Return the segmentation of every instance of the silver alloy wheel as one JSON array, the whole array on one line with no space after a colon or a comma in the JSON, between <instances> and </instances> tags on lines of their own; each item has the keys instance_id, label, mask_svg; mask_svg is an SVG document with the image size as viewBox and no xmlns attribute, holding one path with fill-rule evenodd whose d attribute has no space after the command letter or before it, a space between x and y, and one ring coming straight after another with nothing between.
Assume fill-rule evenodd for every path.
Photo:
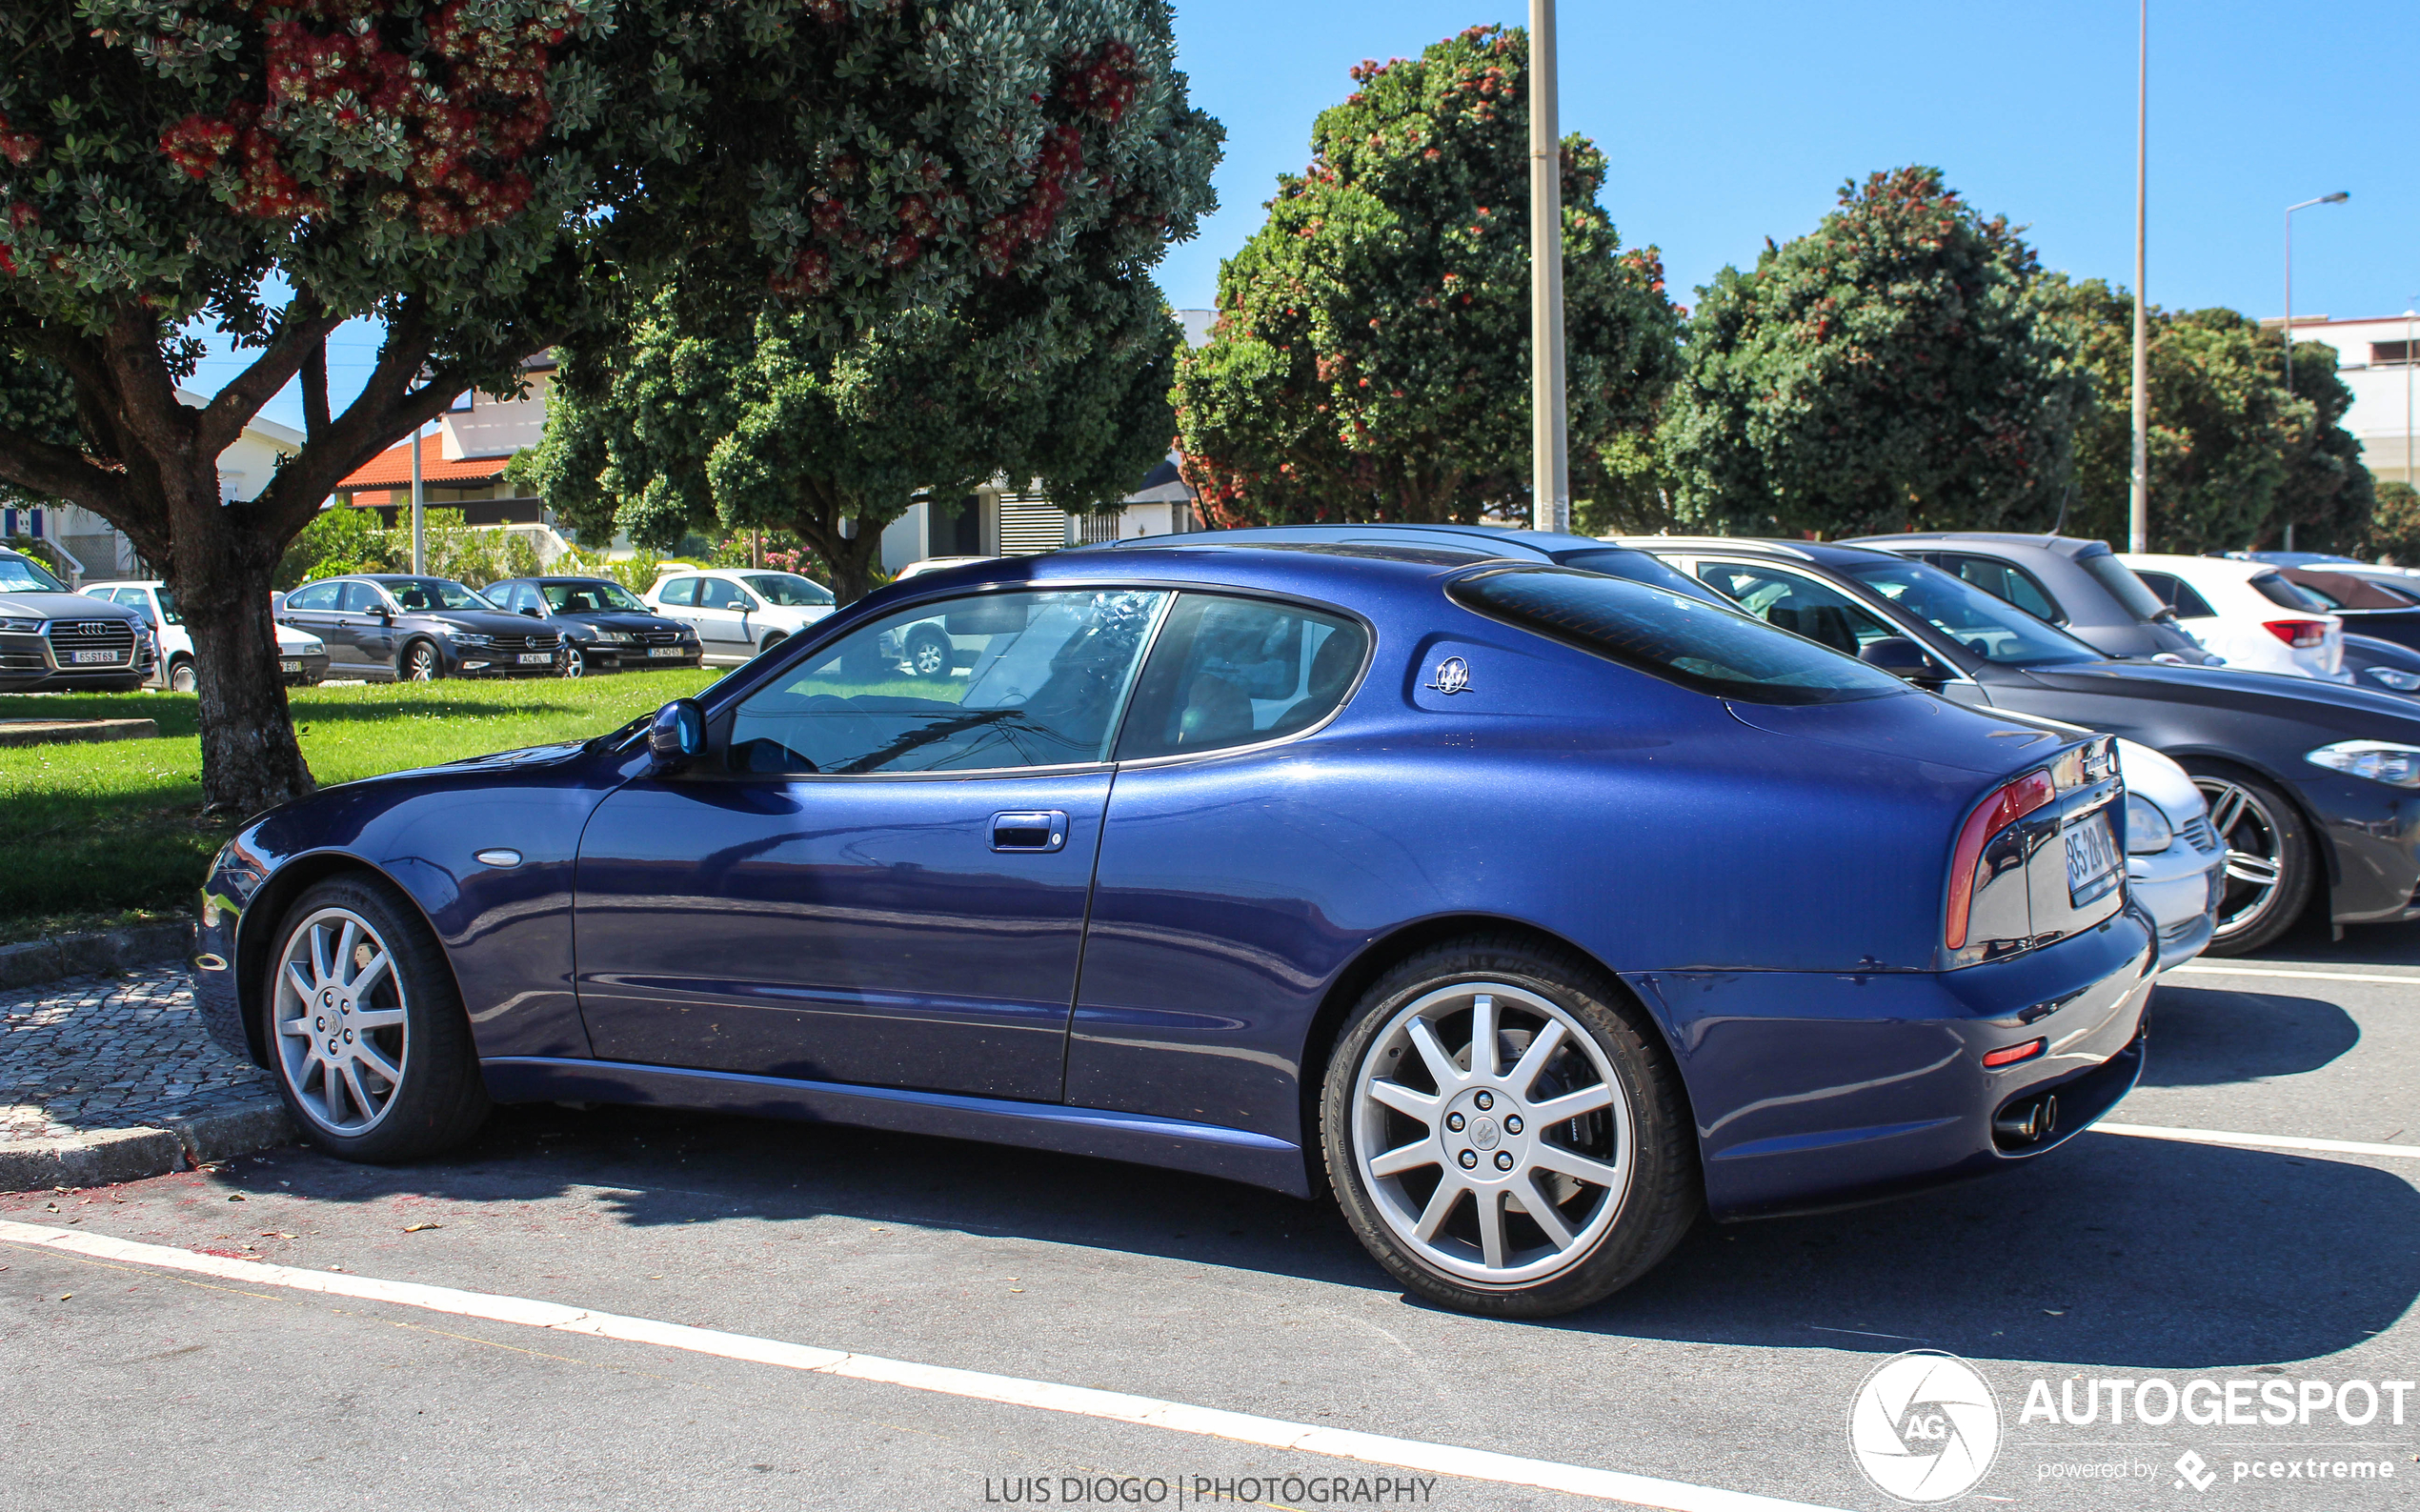
<instances>
[{"instance_id":1,"label":"silver alloy wheel","mask_svg":"<svg viewBox=\"0 0 2420 1512\"><path fill-rule=\"evenodd\" d=\"M1361 1178L1380 1216L1398 1240L1437 1270L1479 1285L1523 1286L1561 1272L1590 1255L1624 1207L1631 1180L1635 1121L1620 1081L1604 1052L1576 1018L1540 995L1503 983L1459 983L1428 994L1399 1010L1373 1041L1355 1076L1352 1141Z\"/></svg>"},{"instance_id":2,"label":"silver alloy wheel","mask_svg":"<svg viewBox=\"0 0 2420 1512\"><path fill-rule=\"evenodd\" d=\"M438 657L434 647L426 641L414 642L407 654L405 678L410 681L424 682L435 680L438 669Z\"/></svg>"},{"instance_id":3,"label":"silver alloy wheel","mask_svg":"<svg viewBox=\"0 0 2420 1512\"><path fill-rule=\"evenodd\" d=\"M584 651L575 646L567 646L564 651L560 675L573 678L582 677L586 671Z\"/></svg>"},{"instance_id":4,"label":"silver alloy wheel","mask_svg":"<svg viewBox=\"0 0 2420 1512\"><path fill-rule=\"evenodd\" d=\"M952 655L952 644L944 635L932 635L916 637L909 646L909 669L915 675L928 679L939 677L947 672Z\"/></svg>"},{"instance_id":5,"label":"silver alloy wheel","mask_svg":"<svg viewBox=\"0 0 2420 1512\"><path fill-rule=\"evenodd\" d=\"M388 945L365 918L348 909L331 907L315 911L290 934L280 958L272 1020L279 1065L298 1106L318 1127L336 1135L358 1136L375 1127L391 1108L410 1066L403 989Z\"/></svg>"},{"instance_id":6,"label":"silver alloy wheel","mask_svg":"<svg viewBox=\"0 0 2420 1512\"><path fill-rule=\"evenodd\" d=\"M197 676L192 662L189 659L180 657L171 665L168 680L169 690L183 693L197 691Z\"/></svg>"},{"instance_id":7,"label":"silver alloy wheel","mask_svg":"<svg viewBox=\"0 0 2420 1512\"><path fill-rule=\"evenodd\" d=\"M2225 889L2218 912L2215 937L2226 938L2257 927L2276 902L2285 862L2283 828L2259 795L2223 777L2199 774L2192 778L2208 805L2211 826L2226 846Z\"/></svg>"}]
</instances>

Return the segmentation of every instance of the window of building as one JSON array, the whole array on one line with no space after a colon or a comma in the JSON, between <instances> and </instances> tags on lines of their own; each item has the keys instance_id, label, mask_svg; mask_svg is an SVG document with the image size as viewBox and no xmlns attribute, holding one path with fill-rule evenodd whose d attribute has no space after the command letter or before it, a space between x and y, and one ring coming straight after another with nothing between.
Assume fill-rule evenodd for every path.
<instances>
[{"instance_id":1,"label":"window of building","mask_svg":"<svg viewBox=\"0 0 2420 1512\"><path fill-rule=\"evenodd\" d=\"M2370 361L2372 365L2402 365L2411 361L2412 349L2415 343L2409 341L2374 342L2370 344Z\"/></svg>"}]
</instances>

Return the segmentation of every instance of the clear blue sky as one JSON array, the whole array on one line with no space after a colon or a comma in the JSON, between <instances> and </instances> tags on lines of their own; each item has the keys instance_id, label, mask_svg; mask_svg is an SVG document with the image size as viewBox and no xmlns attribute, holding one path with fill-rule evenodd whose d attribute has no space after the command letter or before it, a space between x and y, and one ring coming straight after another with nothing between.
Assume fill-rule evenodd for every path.
<instances>
[{"instance_id":1,"label":"clear blue sky","mask_svg":"<svg viewBox=\"0 0 2420 1512\"><path fill-rule=\"evenodd\" d=\"M1605 202L1625 242L1662 246L1673 294L1686 304L1724 263L1750 263L1767 234L1781 241L1812 228L1845 179L1910 161L1938 165L1974 205L2026 226L2047 267L2130 283L2136 10L2121 1L2042 0L2017 7L1883 3L1643 7L1564 1L1563 11L1563 127L1590 135L1610 157ZM2296 215L2296 311L2343 317L2401 312L2420 296L2420 142L2410 105L2420 74L2420 10L2408 0L2344 0L2331 6L2153 0L2148 294L2170 309L2224 304L2262 316L2280 311L2283 207L2342 188L2353 198ZM1304 166L1312 118L1350 90L1346 71L1361 58L1406 55L1471 23L1523 21L1526 6L1459 0L1178 0L1180 52L1197 103L1225 123L1228 153L1216 181L1223 209L1160 267L1160 285L1180 308L1212 304L1218 267L1259 226L1277 173ZM339 403L367 376L374 335L353 330L331 355ZM299 404L290 390L265 413L299 427ZM197 382L213 390L236 370L213 360Z\"/></svg>"}]
</instances>

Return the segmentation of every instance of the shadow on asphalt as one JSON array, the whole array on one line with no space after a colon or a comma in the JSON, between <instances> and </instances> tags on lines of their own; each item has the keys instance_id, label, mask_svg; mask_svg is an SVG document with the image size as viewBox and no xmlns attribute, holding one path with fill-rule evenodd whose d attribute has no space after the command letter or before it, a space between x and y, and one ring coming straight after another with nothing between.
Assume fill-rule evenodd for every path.
<instances>
[{"instance_id":1,"label":"shadow on asphalt","mask_svg":"<svg viewBox=\"0 0 2420 1512\"><path fill-rule=\"evenodd\" d=\"M2347 1349L2391 1326L2420 1296L2420 1193L2400 1177L2325 1159L2087 1134L2043 1161L1997 1178L1847 1213L1734 1225L1701 1224L1661 1267L1628 1290L1577 1315L1533 1326L1700 1343L1891 1352L1926 1345L1965 1356L2177 1371L2294 1361ZM239 1160L220 1179L341 1203L416 1196L522 1204L581 1187L632 1227L843 1217L1178 1259L1359 1289L1395 1291L1329 1206L1203 1178L1070 1157L884 1133L635 1109L502 1108L475 1144L457 1157L418 1166L377 1169L281 1152L272 1170Z\"/></svg>"},{"instance_id":2,"label":"shadow on asphalt","mask_svg":"<svg viewBox=\"0 0 2420 1512\"><path fill-rule=\"evenodd\" d=\"M2162 1087L2226 1085L2318 1070L2352 1050L2361 1038L2358 1026L2340 1006L2313 998L2267 993L2162 984L2153 995L2150 1016L2151 1049L2142 1078L2144 1085Z\"/></svg>"}]
</instances>

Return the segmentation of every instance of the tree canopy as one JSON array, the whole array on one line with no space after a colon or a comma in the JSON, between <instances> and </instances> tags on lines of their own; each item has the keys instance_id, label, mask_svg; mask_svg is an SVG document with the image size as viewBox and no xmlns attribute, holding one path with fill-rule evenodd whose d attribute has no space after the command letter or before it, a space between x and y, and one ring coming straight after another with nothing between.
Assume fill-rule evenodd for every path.
<instances>
[{"instance_id":1,"label":"tree canopy","mask_svg":"<svg viewBox=\"0 0 2420 1512\"><path fill-rule=\"evenodd\" d=\"M1226 525L1309 519L1470 520L1490 510L1526 512L1530 472L1527 37L1523 30L1482 26L1428 47L1419 58L1360 65L1348 99L1318 116L1309 169L1281 178L1265 224L1220 272L1217 322L1209 344L1180 358L1176 399L1186 474L1213 521ZM1562 144L1570 459L1575 495L1603 486L1606 451L1645 425L1672 372L1676 313L1664 297L1656 250L1625 252L1600 200L1605 158L1577 134Z\"/></svg>"},{"instance_id":2,"label":"tree canopy","mask_svg":"<svg viewBox=\"0 0 2420 1512\"><path fill-rule=\"evenodd\" d=\"M769 299L835 348L897 316L990 286L1042 304L1191 232L1217 150L1215 126L1186 104L1163 0L83 0L0 10L10 66L0 77L0 347L53 364L72 388L76 444L0 426L0 480L84 504L120 528L175 586L198 645L206 802L246 812L310 789L276 676L266 588L281 552L340 478L474 387L512 392L521 357L605 324L677 269L684 296L743 330ZM265 402L299 376L308 442L254 500L221 505L214 461ZM355 315L382 322L385 345L358 398L332 412L325 338ZM176 402L195 324L216 327L250 353L250 366L198 410Z\"/></svg>"},{"instance_id":3,"label":"tree canopy","mask_svg":"<svg viewBox=\"0 0 2420 1512\"><path fill-rule=\"evenodd\" d=\"M1765 250L1751 272L1724 268L1690 316L1685 346L1686 374L1674 391L1661 433L1683 522L1742 533L1838 535L1927 528L2043 529L2051 523L2072 471L2071 430L2088 393L2028 247L2004 217L1985 217L1948 188L1936 169L1909 166L1843 186L1839 205L1813 232Z\"/></svg>"},{"instance_id":4,"label":"tree canopy","mask_svg":"<svg viewBox=\"0 0 2420 1512\"><path fill-rule=\"evenodd\" d=\"M672 549L691 529L762 527L789 532L810 545L833 574L836 596L851 602L870 586L881 531L921 490L946 504L998 473L1020 488L1039 478L1049 495L1070 509L1124 495L1166 452L1173 426L1167 396L1179 330L1149 281L1138 275L1094 284L1040 310L1005 319L979 302L906 312L835 349L796 311L766 311L748 331L729 334L687 321L678 290L667 290L627 332L569 361L551 405L545 440L516 467L585 538L601 541L621 529L640 546Z\"/></svg>"}]
</instances>

